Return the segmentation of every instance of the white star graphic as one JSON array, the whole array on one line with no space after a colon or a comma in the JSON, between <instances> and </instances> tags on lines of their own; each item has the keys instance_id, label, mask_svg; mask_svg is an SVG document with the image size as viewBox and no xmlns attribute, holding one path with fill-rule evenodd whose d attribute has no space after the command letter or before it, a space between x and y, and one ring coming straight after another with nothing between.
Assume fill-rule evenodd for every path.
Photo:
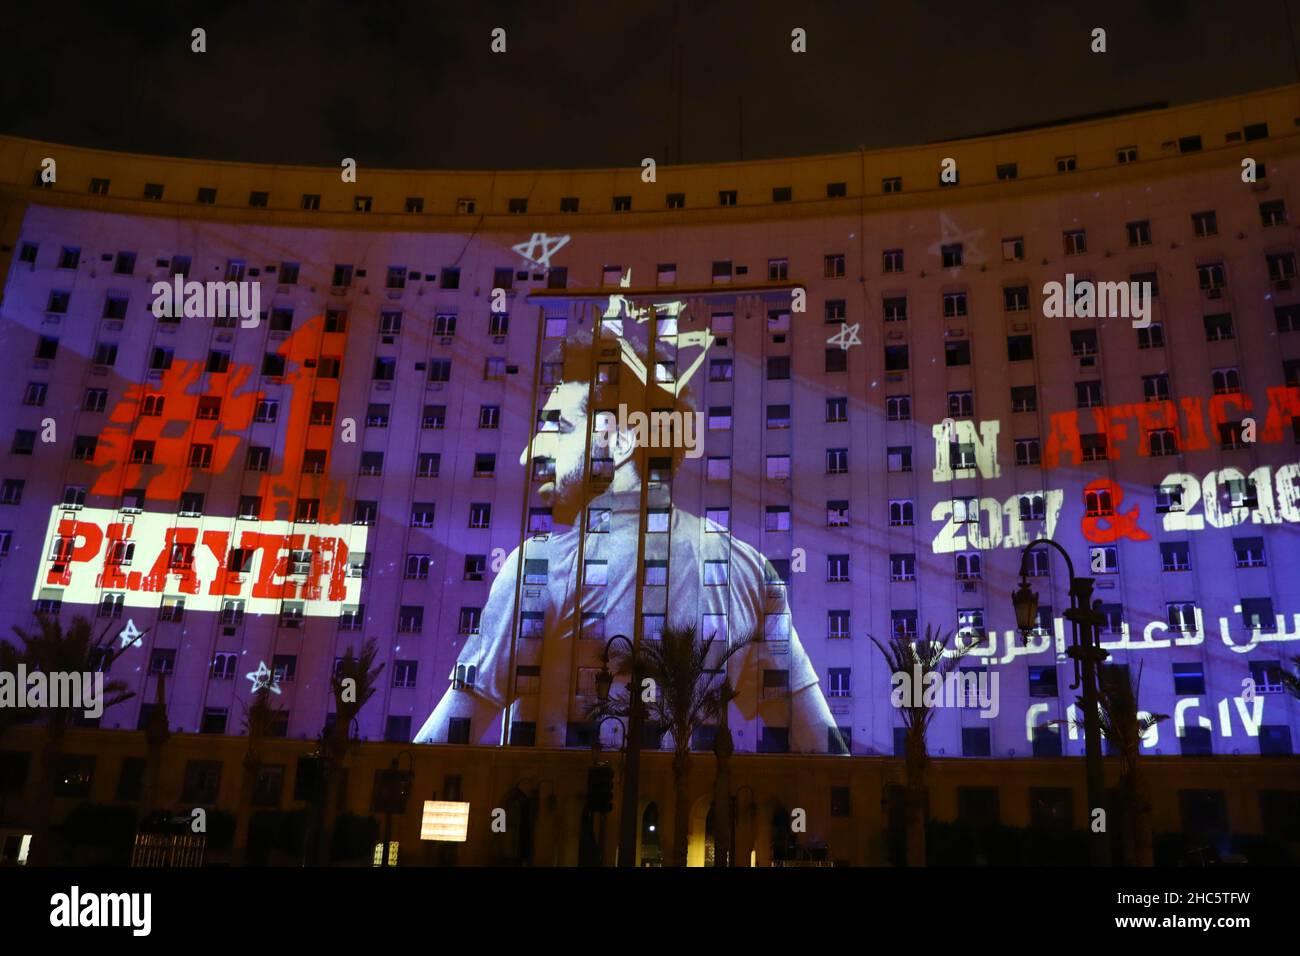
<instances>
[{"instance_id":1,"label":"white star graphic","mask_svg":"<svg viewBox=\"0 0 1300 956\"><path fill-rule=\"evenodd\" d=\"M827 344L839 345L841 349L846 351L853 345L862 345L859 335L860 322L850 325L841 322L841 331L827 340Z\"/></svg>"},{"instance_id":2,"label":"white star graphic","mask_svg":"<svg viewBox=\"0 0 1300 956\"><path fill-rule=\"evenodd\" d=\"M141 636L143 632L139 631L134 624L133 619L128 619L127 625L119 634L123 648L130 646L142 646Z\"/></svg>"},{"instance_id":3,"label":"white star graphic","mask_svg":"<svg viewBox=\"0 0 1300 956\"><path fill-rule=\"evenodd\" d=\"M962 244L962 259L964 265L979 265L986 261L977 243L984 234L984 229L963 232L946 214L940 213L941 235L939 241L931 245L927 250L931 255L940 256L944 245ZM958 266L951 269L954 273L962 267Z\"/></svg>"},{"instance_id":4,"label":"white star graphic","mask_svg":"<svg viewBox=\"0 0 1300 956\"><path fill-rule=\"evenodd\" d=\"M267 666L264 661L259 661L259 666L257 670L246 674L246 678L252 682L252 692L255 693L265 686L273 693L280 694L281 690L278 686L278 680L274 679L272 671Z\"/></svg>"},{"instance_id":5,"label":"white star graphic","mask_svg":"<svg viewBox=\"0 0 1300 956\"><path fill-rule=\"evenodd\" d=\"M526 262L535 264L545 269L550 269L550 257L570 241L570 235L551 237L544 233L533 233L529 241L511 246L512 250L517 252ZM541 248L540 256L537 251L539 244Z\"/></svg>"}]
</instances>

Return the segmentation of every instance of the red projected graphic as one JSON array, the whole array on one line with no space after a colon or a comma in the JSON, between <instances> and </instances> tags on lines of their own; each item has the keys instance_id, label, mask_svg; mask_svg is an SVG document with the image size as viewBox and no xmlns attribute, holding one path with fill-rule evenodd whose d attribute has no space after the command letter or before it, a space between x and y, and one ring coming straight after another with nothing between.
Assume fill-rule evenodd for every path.
<instances>
[{"instance_id":1,"label":"red projected graphic","mask_svg":"<svg viewBox=\"0 0 1300 956\"><path fill-rule=\"evenodd\" d=\"M252 366L232 362L224 367L187 360L176 360L157 383L134 384L114 407L98 438L97 459L105 463L91 488L93 494L115 496L126 489L143 488L150 499L177 502L195 469L219 472L244 466L238 457L241 435L252 425L259 402L269 398L282 401L287 413L277 416L276 440L269 442L273 454L256 492L261 498L259 518L266 520L303 520L337 523L343 510L344 483L330 480L328 456L333 444L333 413L339 393L339 366L345 347L346 333L325 333L323 317L315 317L290 334L275 352L284 358L284 370L277 393L243 389L256 373ZM327 457L323 466L303 467L306 450L318 449ZM313 416L313 405L329 405L329 416Z\"/></svg>"},{"instance_id":2,"label":"red projected graphic","mask_svg":"<svg viewBox=\"0 0 1300 956\"><path fill-rule=\"evenodd\" d=\"M1084 490L1086 511L1080 527L1084 535L1092 543L1107 544L1125 538L1137 541L1149 540L1151 536L1139 527L1140 506L1136 505L1124 513L1119 510L1124 497L1123 487L1109 479L1098 479L1089 483ZM1092 512L1104 512L1101 503L1105 499L1109 504L1109 509L1100 515Z\"/></svg>"},{"instance_id":3,"label":"red projected graphic","mask_svg":"<svg viewBox=\"0 0 1300 956\"><path fill-rule=\"evenodd\" d=\"M1205 403L1200 397L1184 397L1176 404L1170 400L1092 407L1093 433L1104 436L1108 459L1121 459L1120 445L1129 438L1131 426L1137 455L1143 457L1151 454L1145 437L1150 431L1166 429L1174 432L1178 447L1184 451L1205 450L1219 438L1220 426L1238 421L1254 407L1250 397L1243 393L1213 395L1209 400L1207 428ZM1061 467L1063 454L1070 455L1073 464L1083 464L1081 410L1051 414L1050 430L1043 449L1043 465L1047 470ZM1287 385L1267 388L1268 404L1267 417L1256 439L1263 443L1275 443L1283 440L1293 417L1300 416L1300 389Z\"/></svg>"}]
</instances>

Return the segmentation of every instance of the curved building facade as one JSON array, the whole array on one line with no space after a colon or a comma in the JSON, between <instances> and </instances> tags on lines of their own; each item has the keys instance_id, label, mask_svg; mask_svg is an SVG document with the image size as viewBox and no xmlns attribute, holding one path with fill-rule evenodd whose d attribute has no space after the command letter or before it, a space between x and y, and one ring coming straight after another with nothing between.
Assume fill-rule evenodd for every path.
<instances>
[{"instance_id":1,"label":"curved building facade","mask_svg":"<svg viewBox=\"0 0 1300 956\"><path fill-rule=\"evenodd\" d=\"M1170 715L1145 741L1149 754L1290 754L1300 729L1300 706L1280 684L1300 646L1300 298L1291 189L1300 177L1300 91L1291 87L1220 101L899 150L715 166L531 172L340 171L202 163L0 138L0 219L6 271L0 320L7 416L0 457L0 628L33 626L36 612L90 616L129 645L112 669L138 696L102 717L102 727L141 726L164 673L172 723L184 731L237 735L254 686L275 685L288 738L316 737L329 715L334 661L373 637L386 670L359 728L371 740L590 747L589 709L607 640L685 622L725 644L751 632L758 639L725 665L740 694L729 721L739 750L897 752L893 677L871 638L952 629L986 697L941 708L929 738L936 755L1007 758L1082 754L1073 731L1065 564L1042 548L1025 560L1041 600L1039 628L1021 637L1011 600L1027 544L1051 536L1093 577L1110 661L1139 675L1142 709Z\"/></svg>"}]
</instances>

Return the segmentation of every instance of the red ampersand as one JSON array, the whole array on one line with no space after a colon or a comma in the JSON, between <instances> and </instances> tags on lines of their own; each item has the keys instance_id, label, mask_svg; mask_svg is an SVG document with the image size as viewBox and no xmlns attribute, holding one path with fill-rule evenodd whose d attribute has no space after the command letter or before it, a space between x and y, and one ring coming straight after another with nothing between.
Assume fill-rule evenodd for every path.
<instances>
[{"instance_id":1,"label":"red ampersand","mask_svg":"<svg viewBox=\"0 0 1300 956\"><path fill-rule=\"evenodd\" d=\"M1112 543L1122 538L1138 541L1150 540L1150 535L1139 527L1140 506L1134 505L1128 512L1120 512L1119 507L1124 498L1124 491L1119 484L1109 479L1098 479L1089 483L1084 489L1085 513L1081 523L1081 531L1090 542L1101 544ZM1110 511L1105 515L1089 515L1088 511ZM1106 509L1102 504L1108 496L1110 508Z\"/></svg>"}]
</instances>

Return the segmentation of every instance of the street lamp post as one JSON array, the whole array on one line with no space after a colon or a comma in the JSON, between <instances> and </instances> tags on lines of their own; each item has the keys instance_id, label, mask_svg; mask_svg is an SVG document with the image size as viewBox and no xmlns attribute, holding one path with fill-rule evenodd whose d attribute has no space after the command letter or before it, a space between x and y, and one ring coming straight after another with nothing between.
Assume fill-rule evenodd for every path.
<instances>
[{"instance_id":1,"label":"street lamp post","mask_svg":"<svg viewBox=\"0 0 1300 956\"><path fill-rule=\"evenodd\" d=\"M1087 792L1089 805L1089 852L1091 865L1108 866L1110 862L1110 847L1108 833L1092 828L1091 811L1105 807L1105 787L1101 745L1098 684L1099 668L1109 655L1100 645L1100 626L1106 618L1092 606L1093 578L1076 576L1070 556L1060 544L1049 538L1037 539L1022 550L1021 581L1013 596L1019 630L1024 634L1037 624L1038 594L1028 587L1028 554L1039 545L1055 547L1065 559L1070 577L1071 608L1063 616L1072 623L1072 642L1066 653L1073 661L1075 678L1070 690L1082 688L1084 718Z\"/></svg>"},{"instance_id":2,"label":"street lamp post","mask_svg":"<svg viewBox=\"0 0 1300 956\"><path fill-rule=\"evenodd\" d=\"M390 867L390 850L392 835L392 819L394 812L404 815L414 773L414 763L413 754L408 750L402 750L392 758L388 772L384 796L385 800L385 832L381 855L381 867ZM399 759L402 755L406 757L411 769L404 774L399 771Z\"/></svg>"},{"instance_id":3,"label":"street lamp post","mask_svg":"<svg viewBox=\"0 0 1300 956\"><path fill-rule=\"evenodd\" d=\"M609 669L610 648L617 640L627 643L630 654L629 711L627 724L624 729L625 759L620 813L618 867L636 867L639 797L639 769L641 745L641 714L637 654L633 642L623 635L615 635L606 642L602 658L605 667L596 677L598 697L603 701L607 701L614 677ZM596 732L596 745L599 746L599 725Z\"/></svg>"}]
</instances>

